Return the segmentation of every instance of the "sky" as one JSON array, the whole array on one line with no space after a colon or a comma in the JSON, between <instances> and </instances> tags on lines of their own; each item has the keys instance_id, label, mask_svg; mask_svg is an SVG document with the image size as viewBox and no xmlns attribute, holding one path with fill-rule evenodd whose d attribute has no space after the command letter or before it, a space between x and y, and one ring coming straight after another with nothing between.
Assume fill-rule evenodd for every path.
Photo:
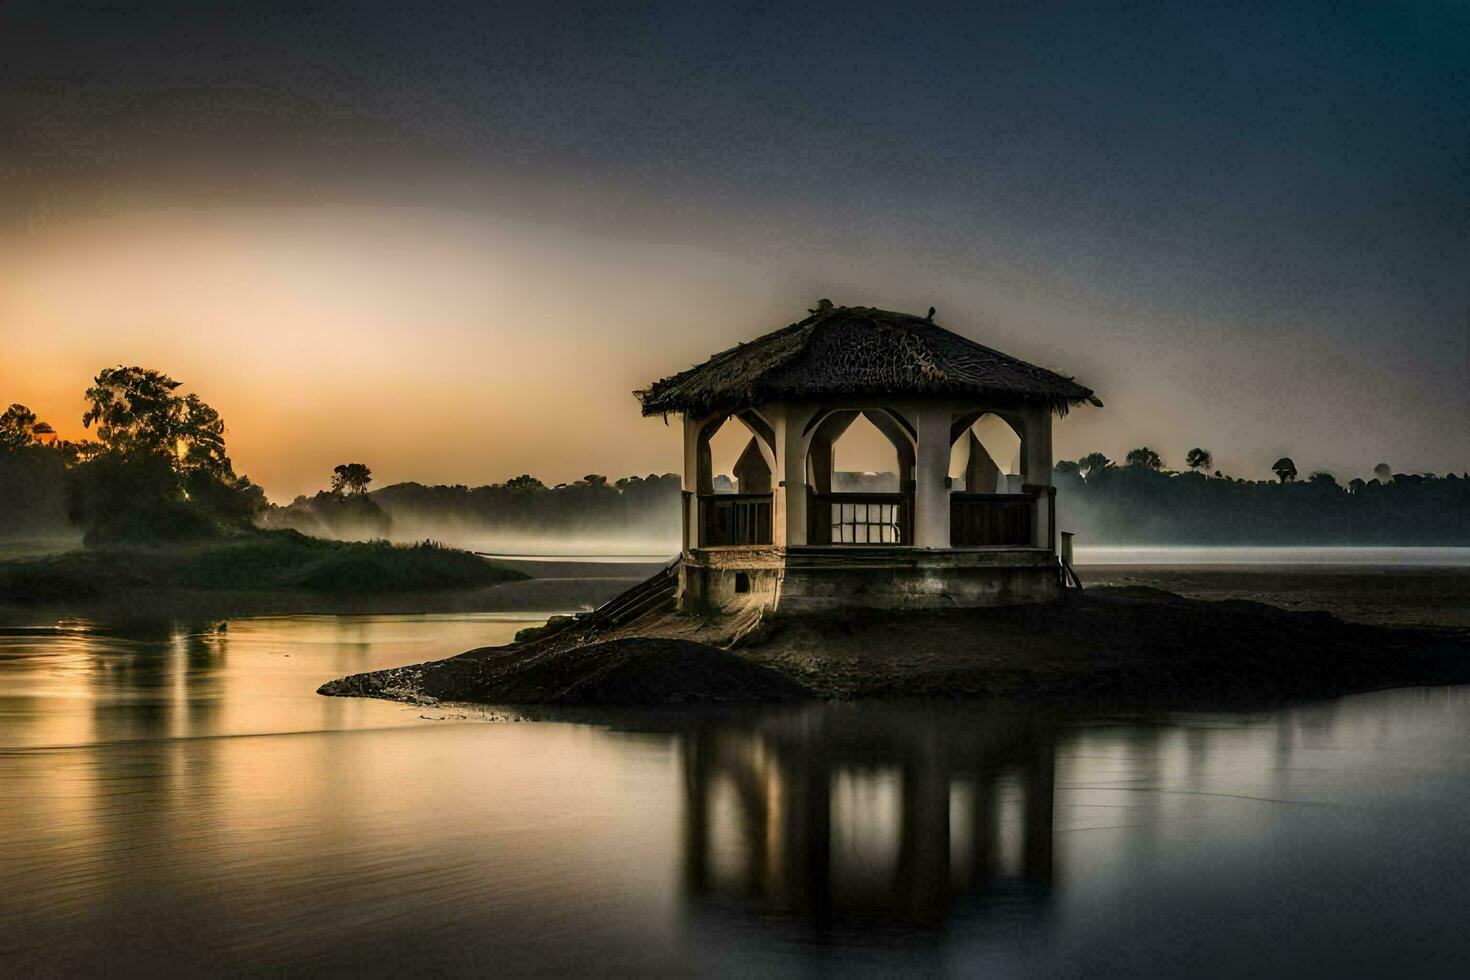
<instances>
[{"instance_id":1,"label":"sky","mask_svg":"<svg viewBox=\"0 0 1470 980\"><path fill-rule=\"evenodd\" d=\"M1073 376L1096 390L1107 407L1072 411L1055 429L1058 458L1150 445L1174 465L1202 445L1226 473L1264 479L1278 456L1349 479L1386 460L1398 471L1470 470L1470 4L1450 3L801 5L668 3L100 4L24 1L0 4L0 403L25 402L66 436L81 436L82 389L102 366L136 363L165 370L222 412L234 463L278 500L322 488L337 462L366 461L379 482L492 483L528 471L549 482L678 469L678 429L641 416L631 390L800 317L820 299L924 313L965 336Z\"/></svg>"}]
</instances>

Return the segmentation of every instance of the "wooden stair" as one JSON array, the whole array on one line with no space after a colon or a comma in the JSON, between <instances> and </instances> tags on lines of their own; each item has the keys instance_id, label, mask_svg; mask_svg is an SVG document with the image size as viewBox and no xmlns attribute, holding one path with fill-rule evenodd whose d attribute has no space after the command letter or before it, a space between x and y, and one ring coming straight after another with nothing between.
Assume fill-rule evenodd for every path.
<instances>
[{"instance_id":1,"label":"wooden stair","mask_svg":"<svg viewBox=\"0 0 1470 980\"><path fill-rule=\"evenodd\" d=\"M588 625L610 628L627 625L653 613L665 611L673 607L678 585L677 558L654 575L609 600L584 617Z\"/></svg>"},{"instance_id":2,"label":"wooden stair","mask_svg":"<svg viewBox=\"0 0 1470 980\"><path fill-rule=\"evenodd\" d=\"M1083 583L1070 563L1064 558L1059 558L1062 586L1064 591L1073 590L1079 593L1083 591Z\"/></svg>"}]
</instances>

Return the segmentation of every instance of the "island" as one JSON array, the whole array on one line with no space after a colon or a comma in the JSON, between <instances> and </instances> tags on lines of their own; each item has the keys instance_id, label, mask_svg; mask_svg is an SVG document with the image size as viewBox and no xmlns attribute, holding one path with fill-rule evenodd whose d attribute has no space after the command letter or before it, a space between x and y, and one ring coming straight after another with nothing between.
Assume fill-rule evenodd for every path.
<instances>
[{"instance_id":1,"label":"island","mask_svg":"<svg viewBox=\"0 0 1470 980\"><path fill-rule=\"evenodd\" d=\"M644 415L683 416L682 552L665 570L587 615L557 619L505 646L474 650L449 659L340 678L321 687L321 694L501 704L655 704L823 698L936 698L1101 699L1176 705L1327 696L1375 688L1470 681L1470 641L1464 631L1349 622L1326 611L1292 611L1239 598L1213 602L1147 586L1084 590L1056 517L1051 417L1100 401L1089 387L941 328L933 307L923 316L821 301L803 318L636 392ZM834 443L861 418L892 444L895 464L892 486L851 489L835 481ZM749 438L728 491L714 485L709 439L728 422L744 426ZM1019 446L1004 470L976 435L985 420L1011 428Z\"/></svg>"}]
</instances>

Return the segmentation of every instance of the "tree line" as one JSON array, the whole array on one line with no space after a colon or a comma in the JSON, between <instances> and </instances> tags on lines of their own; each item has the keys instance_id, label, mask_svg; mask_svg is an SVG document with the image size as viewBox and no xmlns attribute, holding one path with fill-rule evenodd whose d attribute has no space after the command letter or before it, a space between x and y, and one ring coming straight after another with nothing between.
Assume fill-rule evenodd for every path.
<instances>
[{"instance_id":1,"label":"tree line","mask_svg":"<svg viewBox=\"0 0 1470 980\"><path fill-rule=\"evenodd\" d=\"M593 473L576 482L551 486L526 473L489 486L428 486L408 482L373 491L371 467L359 461L335 466L325 490L283 506L269 504L261 487L236 472L226 450L224 422L217 411L170 376L150 368L118 366L101 370L84 393L86 439L58 440L54 427L19 403L0 413L0 536L40 536L79 528L87 545L162 542L240 533L256 528L293 529L319 537L371 539L414 535L419 530L609 535L624 532L678 537L680 477L671 473L627 477L614 481Z\"/></svg>"},{"instance_id":2,"label":"tree line","mask_svg":"<svg viewBox=\"0 0 1470 980\"><path fill-rule=\"evenodd\" d=\"M335 466L326 489L282 507L269 504L261 488L235 470L226 450L224 421L212 407L161 371L119 365L101 370L84 393L86 439L60 440L53 427L19 403L0 413L0 534L36 535L79 527L87 544L166 540L236 533L257 527L294 529L317 536L367 539L422 534L619 535L676 539L679 529L681 480L674 472L610 480L598 474L551 487L528 473L486 486L399 484L371 491L372 470L361 461ZM1349 544L1470 545L1470 477L1398 472L1379 462L1371 479L1340 483L1332 473L1317 469L1301 480L1295 460L1284 456L1272 465L1275 481L1239 480L1213 468L1212 452L1199 446L1186 453L1184 471L1171 470L1158 452L1143 446L1128 452L1121 464L1098 452L1055 464L1059 526L1094 544Z\"/></svg>"},{"instance_id":3,"label":"tree line","mask_svg":"<svg viewBox=\"0 0 1470 980\"><path fill-rule=\"evenodd\" d=\"M450 538L462 535L569 536L575 535L660 537L677 541L680 517L681 477L675 473L626 476L613 482L601 474L590 474L575 482L550 485L526 473L498 483L479 486L400 483L377 490L342 493L330 491L296 498L289 506L268 508L259 518L264 526L291 528L319 536L359 538L435 535Z\"/></svg>"},{"instance_id":4,"label":"tree line","mask_svg":"<svg viewBox=\"0 0 1470 980\"><path fill-rule=\"evenodd\" d=\"M1275 480L1238 479L1214 469L1211 451L1198 446L1186 453L1184 471L1171 470L1156 451L1143 446L1127 453L1121 465L1096 452L1054 465L1059 527L1076 532L1086 544L1189 544L1212 545L1280 544L1355 545L1470 545L1470 474L1396 473L1387 463L1377 463L1372 480L1356 478L1344 484L1326 470L1315 470L1302 480L1295 460L1284 456L1271 465Z\"/></svg>"}]
</instances>

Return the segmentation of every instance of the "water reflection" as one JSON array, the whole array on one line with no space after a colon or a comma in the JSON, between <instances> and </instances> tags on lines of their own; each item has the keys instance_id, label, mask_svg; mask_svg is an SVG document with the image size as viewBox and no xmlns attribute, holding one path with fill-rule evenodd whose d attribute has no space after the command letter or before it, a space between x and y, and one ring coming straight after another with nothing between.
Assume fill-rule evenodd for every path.
<instances>
[{"instance_id":1,"label":"water reflection","mask_svg":"<svg viewBox=\"0 0 1470 980\"><path fill-rule=\"evenodd\" d=\"M191 971L680 973L868 970L1058 975L1271 974L1393 968L1411 948L1417 970L1461 968L1470 950L1460 911L1470 902L1470 687L1399 691L1251 714L1104 717L988 704L840 705L621 715L557 713L541 724L488 724L475 710L317 697L316 685L342 673L421 660L509 636L523 621L492 617L283 617L122 633L74 621L0 635L0 973Z\"/></svg>"},{"instance_id":2,"label":"water reflection","mask_svg":"<svg viewBox=\"0 0 1470 980\"><path fill-rule=\"evenodd\" d=\"M73 618L35 627L0 626L0 750L10 746L52 747L160 739L344 729L415 723L419 718L384 702L318 697L315 688L333 677L444 656L476 646L508 641L517 629L540 620L533 616L500 613L409 616L281 616L227 621L131 623L123 630Z\"/></svg>"},{"instance_id":3,"label":"water reflection","mask_svg":"<svg viewBox=\"0 0 1470 980\"><path fill-rule=\"evenodd\" d=\"M1045 905L1054 874L1053 827L1056 724L1044 713L1003 706L991 708L810 706L738 724L705 726L683 737L685 800L683 850L686 893L699 903L791 917L818 931L873 923L925 927L941 925L959 902L998 888L1021 894L1038 907Z\"/></svg>"}]
</instances>

